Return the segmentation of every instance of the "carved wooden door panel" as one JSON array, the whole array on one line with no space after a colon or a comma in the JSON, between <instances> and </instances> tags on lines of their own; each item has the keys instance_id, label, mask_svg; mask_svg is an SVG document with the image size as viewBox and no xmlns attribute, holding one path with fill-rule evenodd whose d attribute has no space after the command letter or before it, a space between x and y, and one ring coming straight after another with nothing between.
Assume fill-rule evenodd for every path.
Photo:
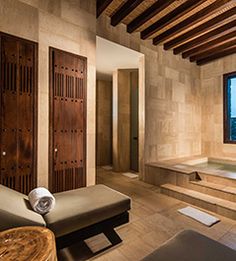
<instances>
[{"instance_id":1,"label":"carved wooden door panel","mask_svg":"<svg viewBox=\"0 0 236 261\"><path fill-rule=\"evenodd\" d=\"M82 57L55 49L50 48L50 88L51 112L50 123L51 127L50 136L50 149L51 153L50 162L50 189L54 192L69 190L81 187L86 185L86 58Z\"/></svg>"},{"instance_id":2,"label":"carved wooden door panel","mask_svg":"<svg viewBox=\"0 0 236 261\"><path fill-rule=\"evenodd\" d=\"M1 156L0 165L1 169L0 176L0 183L14 189L26 194L36 185L36 171L37 137L36 121L37 95L37 69L37 44L18 38L4 34L0 34L1 44L0 42L1 52L1 67L0 86L1 104L0 108L1 118L0 122L1 126L0 139Z\"/></svg>"}]
</instances>

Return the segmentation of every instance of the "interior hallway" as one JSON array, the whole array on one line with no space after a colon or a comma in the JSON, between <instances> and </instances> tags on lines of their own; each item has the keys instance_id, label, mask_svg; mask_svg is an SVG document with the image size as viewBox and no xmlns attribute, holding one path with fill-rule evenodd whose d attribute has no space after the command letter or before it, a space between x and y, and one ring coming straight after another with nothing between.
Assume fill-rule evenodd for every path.
<instances>
[{"instance_id":1,"label":"interior hallway","mask_svg":"<svg viewBox=\"0 0 236 261\"><path fill-rule=\"evenodd\" d=\"M166 196L159 193L158 187L145 183L136 179L127 178L119 173L116 173L99 168L97 171L97 183L101 183L106 185L131 197L132 199L132 207L130 213L130 223L117 229L118 233L123 240L123 244L120 244L119 246L96 258L93 260L100 261L137 261L147 255L167 240L178 232L184 229L193 229L230 247L236 250L236 222L230 219L211 213L221 219L219 223L210 228L205 226L182 215L177 213L177 209L187 206L188 204Z\"/></svg>"}]
</instances>

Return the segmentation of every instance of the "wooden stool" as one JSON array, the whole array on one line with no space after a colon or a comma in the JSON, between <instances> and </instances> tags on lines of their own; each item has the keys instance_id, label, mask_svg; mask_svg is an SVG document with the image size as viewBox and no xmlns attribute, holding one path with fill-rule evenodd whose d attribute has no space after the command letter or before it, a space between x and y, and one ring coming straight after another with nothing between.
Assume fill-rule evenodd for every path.
<instances>
[{"instance_id":1,"label":"wooden stool","mask_svg":"<svg viewBox=\"0 0 236 261\"><path fill-rule=\"evenodd\" d=\"M53 233L49 229L42 227L33 227L23 227L15 228L0 232L0 260L11 260L24 261L28 260L33 261L56 261L57 259L56 253L55 238Z\"/></svg>"}]
</instances>

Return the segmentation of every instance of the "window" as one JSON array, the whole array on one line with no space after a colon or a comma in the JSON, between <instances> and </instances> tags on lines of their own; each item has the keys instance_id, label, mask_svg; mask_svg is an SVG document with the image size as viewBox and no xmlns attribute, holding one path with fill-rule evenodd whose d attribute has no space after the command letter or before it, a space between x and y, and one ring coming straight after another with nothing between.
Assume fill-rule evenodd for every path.
<instances>
[{"instance_id":1,"label":"window","mask_svg":"<svg viewBox=\"0 0 236 261\"><path fill-rule=\"evenodd\" d=\"M234 73L225 74L224 77L224 142L227 143L235 143L236 145L236 72L232 72Z\"/></svg>"}]
</instances>

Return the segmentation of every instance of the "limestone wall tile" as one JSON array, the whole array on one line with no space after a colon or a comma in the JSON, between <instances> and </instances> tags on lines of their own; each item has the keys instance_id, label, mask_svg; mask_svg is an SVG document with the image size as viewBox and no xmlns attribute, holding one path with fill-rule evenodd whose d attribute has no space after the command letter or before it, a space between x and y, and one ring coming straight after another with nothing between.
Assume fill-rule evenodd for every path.
<instances>
[{"instance_id":1,"label":"limestone wall tile","mask_svg":"<svg viewBox=\"0 0 236 261\"><path fill-rule=\"evenodd\" d=\"M39 28L38 24L39 20L38 10L35 7L28 5L16 0L0 0L0 31L11 34L37 42L38 40L38 34Z\"/></svg>"}]
</instances>

